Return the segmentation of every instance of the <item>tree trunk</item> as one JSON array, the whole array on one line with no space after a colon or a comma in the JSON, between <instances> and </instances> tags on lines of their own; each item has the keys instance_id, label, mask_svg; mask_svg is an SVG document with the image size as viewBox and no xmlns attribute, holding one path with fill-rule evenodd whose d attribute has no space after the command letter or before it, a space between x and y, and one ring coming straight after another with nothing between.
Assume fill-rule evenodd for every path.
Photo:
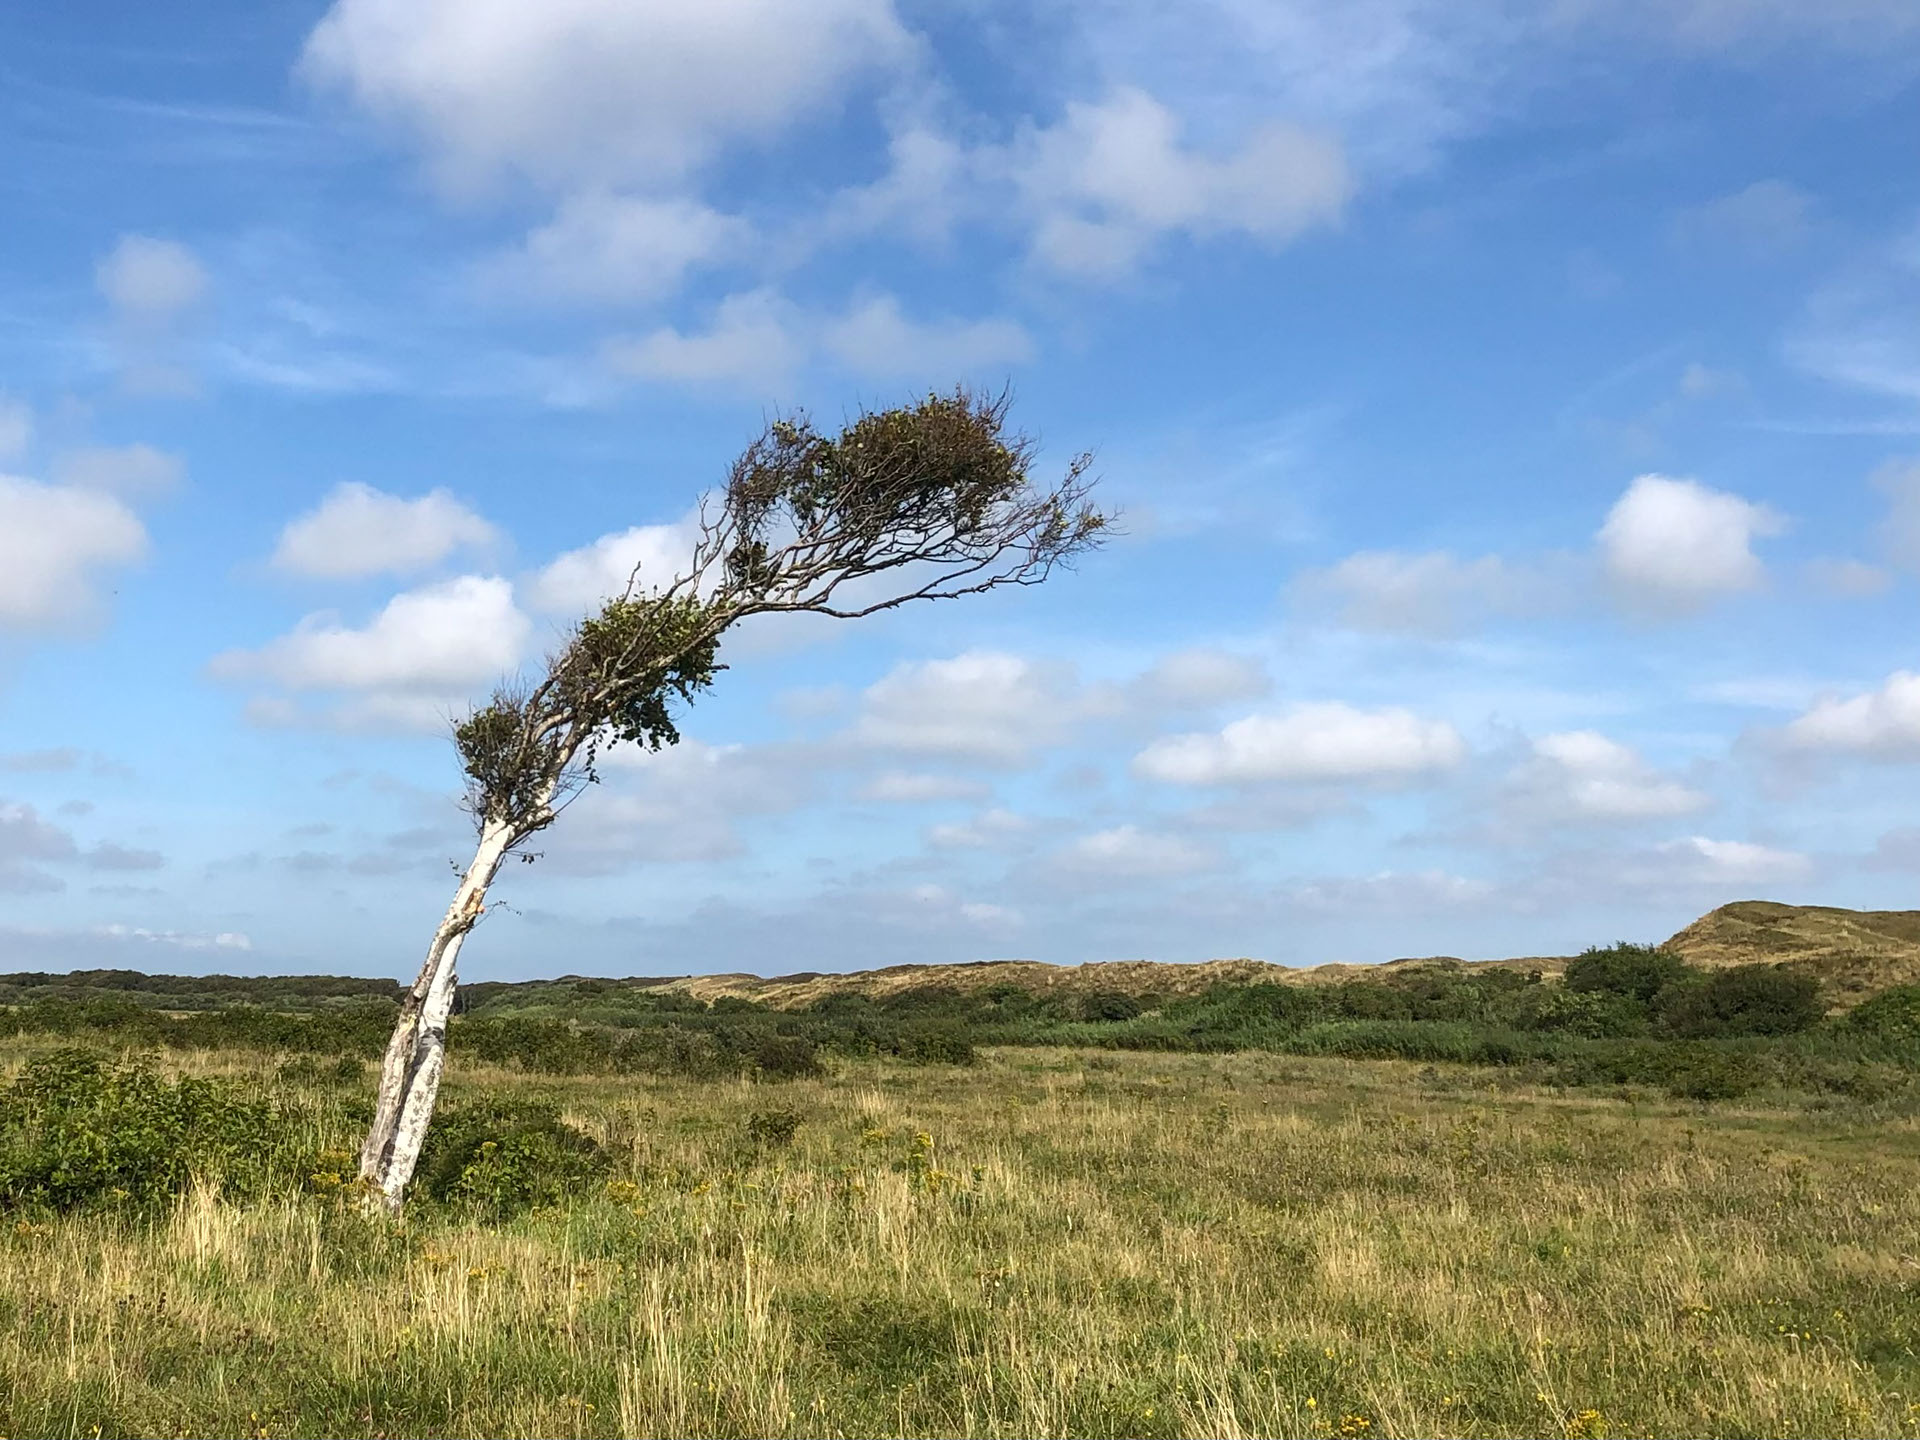
<instances>
[{"instance_id":1,"label":"tree trunk","mask_svg":"<svg viewBox=\"0 0 1920 1440\"><path fill-rule=\"evenodd\" d=\"M375 1115L361 1152L360 1177L374 1187L384 1208L397 1211L405 1187L411 1180L434 1106L443 1067L447 1021L455 994L458 955L465 937L485 911L485 896L518 832L505 823L489 822L482 830L477 850L433 939L424 964L405 998L383 1061Z\"/></svg>"}]
</instances>

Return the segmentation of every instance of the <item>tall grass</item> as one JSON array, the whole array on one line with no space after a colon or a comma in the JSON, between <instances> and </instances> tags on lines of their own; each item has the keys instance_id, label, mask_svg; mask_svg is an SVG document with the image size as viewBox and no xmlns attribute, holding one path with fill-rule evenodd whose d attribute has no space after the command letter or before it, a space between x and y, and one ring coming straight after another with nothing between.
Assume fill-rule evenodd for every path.
<instances>
[{"instance_id":1,"label":"tall grass","mask_svg":"<svg viewBox=\"0 0 1920 1440\"><path fill-rule=\"evenodd\" d=\"M967 1069L860 1060L782 1087L647 1076L551 1079L470 1067L449 1084L449 1103L548 1103L604 1150L610 1172L566 1202L500 1221L454 1204L421 1203L400 1223L374 1223L308 1183L235 1204L202 1183L160 1209L9 1213L0 1229L0 1427L12 1435L1543 1435L1902 1435L1920 1432L1920 1124L1896 1112L1606 1098L1525 1087L1506 1074L1332 1058L1014 1050ZM316 1150L351 1139L350 1087L281 1078L261 1063ZM245 1058L179 1052L166 1063L186 1072L250 1073Z\"/></svg>"}]
</instances>

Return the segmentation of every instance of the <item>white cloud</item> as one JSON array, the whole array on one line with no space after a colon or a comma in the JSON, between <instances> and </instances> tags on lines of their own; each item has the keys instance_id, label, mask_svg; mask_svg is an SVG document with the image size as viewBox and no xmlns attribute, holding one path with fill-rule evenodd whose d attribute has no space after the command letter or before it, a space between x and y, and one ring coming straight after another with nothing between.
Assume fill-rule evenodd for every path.
<instances>
[{"instance_id":1,"label":"white cloud","mask_svg":"<svg viewBox=\"0 0 1920 1440\"><path fill-rule=\"evenodd\" d=\"M382 574L409 574L433 567L460 548L493 546L500 539L494 527L442 488L408 501L356 481L338 484L316 508L285 525L270 563L283 572L311 578L350 579Z\"/></svg>"},{"instance_id":2,"label":"white cloud","mask_svg":"<svg viewBox=\"0 0 1920 1440\"><path fill-rule=\"evenodd\" d=\"M1062 740L1075 720L1088 712L1089 704L1066 671L1000 652L972 651L951 659L903 664L863 692L861 712L851 735L857 743L885 750L977 760L999 765L1024 764L1037 750Z\"/></svg>"},{"instance_id":3,"label":"white cloud","mask_svg":"<svg viewBox=\"0 0 1920 1440\"><path fill-rule=\"evenodd\" d=\"M178 487L186 471L181 457L138 443L124 446L87 447L63 452L54 458L53 473L59 482L82 489L102 491L114 495L138 497L164 495Z\"/></svg>"},{"instance_id":4,"label":"white cloud","mask_svg":"<svg viewBox=\"0 0 1920 1440\"><path fill-rule=\"evenodd\" d=\"M1026 363L1033 358L1033 341L1021 325L1008 319L913 321L905 316L896 297L885 295L869 299L826 325L822 339L825 350L850 370L875 377L934 376L949 384L954 377Z\"/></svg>"},{"instance_id":5,"label":"white cloud","mask_svg":"<svg viewBox=\"0 0 1920 1440\"><path fill-rule=\"evenodd\" d=\"M1697 812L1712 803L1709 795L1659 774L1630 748L1596 732L1588 730L1547 734L1533 742L1534 756L1509 779L1521 807L1549 819L1567 817L1626 821L1675 816Z\"/></svg>"},{"instance_id":6,"label":"white cloud","mask_svg":"<svg viewBox=\"0 0 1920 1440\"><path fill-rule=\"evenodd\" d=\"M1438 870L1416 872L1383 871L1372 875L1327 877L1298 883L1289 889L1287 896L1290 906L1326 914L1366 915L1443 910L1462 905L1483 905L1494 893L1494 887L1486 882Z\"/></svg>"},{"instance_id":7,"label":"white cloud","mask_svg":"<svg viewBox=\"0 0 1920 1440\"><path fill-rule=\"evenodd\" d=\"M1881 567L1852 558L1817 557L1806 562L1803 568L1808 581L1817 588L1831 595L1855 598L1877 595L1887 591L1893 583L1890 573Z\"/></svg>"},{"instance_id":8,"label":"white cloud","mask_svg":"<svg viewBox=\"0 0 1920 1440\"><path fill-rule=\"evenodd\" d=\"M992 848L1026 833L1032 824L1022 816L1003 808L995 808L981 812L965 822L935 825L927 833L928 843L937 848Z\"/></svg>"},{"instance_id":9,"label":"white cloud","mask_svg":"<svg viewBox=\"0 0 1920 1440\"><path fill-rule=\"evenodd\" d=\"M1057 863L1074 872L1107 877L1146 879L1189 874L1212 867L1216 860L1211 852L1183 838L1156 833L1128 824L1083 836L1060 852Z\"/></svg>"},{"instance_id":10,"label":"white cloud","mask_svg":"<svg viewBox=\"0 0 1920 1440\"><path fill-rule=\"evenodd\" d=\"M1718 597L1756 588L1764 581L1764 567L1751 548L1755 538L1779 534L1785 524L1770 508L1693 481L1650 474L1638 477L1611 509L1597 537L1603 563L1624 606L1645 615L1673 615L1694 612Z\"/></svg>"},{"instance_id":11,"label":"white cloud","mask_svg":"<svg viewBox=\"0 0 1920 1440\"><path fill-rule=\"evenodd\" d=\"M1869 483L1886 497L1887 512L1879 527L1878 537L1883 550L1892 561L1908 571L1920 573L1920 460L1905 459L1886 462L1873 472Z\"/></svg>"},{"instance_id":12,"label":"white cloud","mask_svg":"<svg viewBox=\"0 0 1920 1440\"><path fill-rule=\"evenodd\" d=\"M1254 715L1232 722L1219 732L1164 737L1137 754L1132 768L1145 778L1181 785L1226 785L1281 781L1323 781L1406 778L1451 768L1465 757L1465 744L1450 724L1422 719L1401 707L1367 711L1336 702L1301 704L1279 714Z\"/></svg>"},{"instance_id":13,"label":"white cloud","mask_svg":"<svg viewBox=\"0 0 1920 1440\"><path fill-rule=\"evenodd\" d=\"M567 824L556 829L546 849L559 868L577 873L607 873L638 861L700 862L740 854L746 846L735 824L741 817L787 811L803 803L812 792L817 771L783 746L712 745L691 737L656 752L637 745L616 745L603 754L601 768L602 783L583 794L570 809Z\"/></svg>"},{"instance_id":14,"label":"white cloud","mask_svg":"<svg viewBox=\"0 0 1920 1440\"><path fill-rule=\"evenodd\" d=\"M1036 257L1055 270L1092 279L1112 279L1129 272L1159 236L1176 230L1198 237L1239 232L1276 245L1287 242L1312 226L1337 223L1355 186L1337 141L1290 125L1270 123L1251 134L1236 152L1219 158L1183 146L1179 119L1153 97L1134 87L1119 87L1101 104L1070 103L1059 125L1034 132L1008 153L1006 163L1036 214Z\"/></svg>"},{"instance_id":15,"label":"white cloud","mask_svg":"<svg viewBox=\"0 0 1920 1440\"><path fill-rule=\"evenodd\" d=\"M99 571L131 564L146 554L147 535L138 517L116 498L101 493L0 475L0 625L28 628L59 627L92 619L100 606Z\"/></svg>"},{"instance_id":16,"label":"white cloud","mask_svg":"<svg viewBox=\"0 0 1920 1440\"><path fill-rule=\"evenodd\" d=\"M1216 705L1261 697L1271 689L1271 681L1262 665L1256 659L1206 647L1195 647L1161 657L1133 683L1134 694L1146 704L1172 708L1208 708Z\"/></svg>"},{"instance_id":17,"label":"white cloud","mask_svg":"<svg viewBox=\"0 0 1920 1440\"><path fill-rule=\"evenodd\" d=\"M439 175L455 185L470 186L506 172L561 189L681 176L732 143L770 140L795 119L839 103L860 76L906 63L916 49L886 0L704 0L699 4L639 4L616 0L337 0L308 38L302 68L314 81L344 90L372 115L420 136Z\"/></svg>"},{"instance_id":18,"label":"white cloud","mask_svg":"<svg viewBox=\"0 0 1920 1440\"><path fill-rule=\"evenodd\" d=\"M1655 851L1662 863L1653 868L1661 884L1765 884L1802 878L1812 870L1807 856L1750 842L1716 840L1697 835L1665 843Z\"/></svg>"},{"instance_id":19,"label":"white cloud","mask_svg":"<svg viewBox=\"0 0 1920 1440\"><path fill-rule=\"evenodd\" d=\"M1676 226L1681 237L1721 255L1731 251L1758 257L1773 256L1793 248L1805 239L1812 210L1812 199L1796 186L1778 179L1767 179L1683 212Z\"/></svg>"},{"instance_id":20,"label":"white cloud","mask_svg":"<svg viewBox=\"0 0 1920 1440\"><path fill-rule=\"evenodd\" d=\"M396 595L366 627L348 627L330 612L308 616L290 633L253 652L227 652L212 661L213 672L224 677L265 679L290 690L397 691L398 714L422 718L422 710L404 708L414 700L462 694L501 675L519 662L532 626L515 604L511 584L502 578L464 577Z\"/></svg>"},{"instance_id":21,"label":"white cloud","mask_svg":"<svg viewBox=\"0 0 1920 1440\"><path fill-rule=\"evenodd\" d=\"M1920 674L1902 670L1891 675L1879 689L1845 699L1831 697L1818 700L1785 728L1784 738L1793 748L1860 754L1883 759L1920 759Z\"/></svg>"},{"instance_id":22,"label":"white cloud","mask_svg":"<svg viewBox=\"0 0 1920 1440\"><path fill-rule=\"evenodd\" d=\"M697 515L691 513L678 522L665 525L638 526L601 537L589 545L562 554L536 574L526 585L527 603L543 613L577 615L596 608L608 599L624 594L637 573L642 591L658 591L685 572L691 561L697 537Z\"/></svg>"},{"instance_id":23,"label":"white cloud","mask_svg":"<svg viewBox=\"0 0 1920 1440\"><path fill-rule=\"evenodd\" d=\"M253 947L250 937L244 932L199 933L126 926L122 924L108 924L97 928L94 933L104 937L120 940L133 940L187 950L217 950L250 951Z\"/></svg>"},{"instance_id":24,"label":"white cloud","mask_svg":"<svg viewBox=\"0 0 1920 1440\"><path fill-rule=\"evenodd\" d=\"M573 301L627 303L657 299L676 293L690 270L720 263L743 251L751 237L748 224L688 198L631 196L596 190L566 197L551 220L531 232L521 246L482 265L479 276L484 285Z\"/></svg>"},{"instance_id":25,"label":"white cloud","mask_svg":"<svg viewBox=\"0 0 1920 1440\"><path fill-rule=\"evenodd\" d=\"M17 461L26 455L34 434L34 419L32 409L22 401L0 394L0 465Z\"/></svg>"},{"instance_id":26,"label":"white cloud","mask_svg":"<svg viewBox=\"0 0 1920 1440\"><path fill-rule=\"evenodd\" d=\"M176 242L134 234L123 235L115 247L96 267L96 286L125 322L142 329L164 329L197 306L205 297L209 285L206 271L188 248Z\"/></svg>"},{"instance_id":27,"label":"white cloud","mask_svg":"<svg viewBox=\"0 0 1920 1440\"><path fill-rule=\"evenodd\" d=\"M889 770L870 778L856 791L856 798L865 801L896 804L915 804L981 798L988 788L980 782L957 776L896 770Z\"/></svg>"},{"instance_id":28,"label":"white cloud","mask_svg":"<svg viewBox=\"0 0 1920 1440\"><path fill-rule=\"evenodd\" d=\"M1558 598L1542 572L1489 555L1466 561L1446 551L1423 552L1367 551L1353 554L1329 567L1304 571L1290 587L1295 598L1310 607L1330 610L1341 623L1356 629L1441 636L1454 634L1495 616L1538 615ZM1572 566L1561 566L1563 587Z\"/></svg>"},{"instance_id":29,"label":"white cloud","mask_svg":"<svg viewBox=\"0 0 1920 1440\"><path fill-rule=\"evenodd\" d=\"M728 296L719 305L707 330L687 333L666 325L645 335L609 341L604 353L614 371L642 379L706 384L727 383L774 389L786 382L804 359L807 346L795 333L797 317L793 307L769 290L760 290Z\"/></svg>"}]
</instances>

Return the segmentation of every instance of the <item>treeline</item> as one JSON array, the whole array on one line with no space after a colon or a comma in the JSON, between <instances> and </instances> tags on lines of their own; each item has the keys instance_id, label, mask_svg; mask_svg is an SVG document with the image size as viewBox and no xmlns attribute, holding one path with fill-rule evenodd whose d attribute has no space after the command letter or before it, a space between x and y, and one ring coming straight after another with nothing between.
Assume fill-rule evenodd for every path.
<instances>
[{"instance_id":1,"label":"treeline","mask_svg":"<svg viewBox=\"0 0 1920 1440\"><path fill-rule=\"evenodd\" d=\"M776 1079L820 1074L826 1057L890 1056L919 1063L968 1064L980 1046L1071 1046L1176 1051L1252 1050L1509 1067L1542 1084L1651 1086L1706 1100L1773 1086L1869 1098L1911 1088L1920 1080L1920 986L1887 991L1843 1017L1826 1018L1816 981L1803 973L1769 964L1703 971L1660 949L1619 944L1579 956L1556 984L1535 973L1443 965L1408 967L1333 984L1224 985L1194 996L1042 995L1009 984L968 991L934 985L877 996L842 993L784 1012L733 996L706 1002L683 994L599 979L466 987L449 1035L454 1055L540 1073L656 1073L708 1078L747 1075ZM298 1056L373 1059L382 1052L395 1014L391 997L327 995L327 1004L302 1010L247 1004L177 1012L122 995L87 999L41 998L0 1010L0 1031L95 1039L127 1048L244 1049Z\"/></svg>"}]
</instances>

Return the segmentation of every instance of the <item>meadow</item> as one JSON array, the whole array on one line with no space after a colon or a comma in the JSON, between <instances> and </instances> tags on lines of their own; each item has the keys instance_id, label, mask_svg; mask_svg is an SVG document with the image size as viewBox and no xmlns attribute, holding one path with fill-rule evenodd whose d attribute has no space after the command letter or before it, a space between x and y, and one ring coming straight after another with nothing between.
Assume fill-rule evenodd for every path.
<instances>
[{"instance_id":1,"label":"meadow","mask_svg":"<svg viewBox=\"0 0 1920 1440\"><path fill-rule=\"evenodd\" d=\"M467 1053L450 1072L439 1151L400 1221L365 1219L345 1177L372 1078L356 1061L92 1036L86 1061L62 1035L24 1029L0 1041L10 1077L9 1203L0 1237L0 1426L7 1435L1550 1435L1915 1435L1920 1423L1920 1111L1905 1090L1868 1097L1769 1087L1706 1102L1657 1084L1547 1085L1525 1067L1117 1047L982 1047L971 1065L840 1054L795 1079L647 1072L541 1074ZM187 1132L227 1144L142 1193L139 1169Z\"/></svg>"}]
</instances>

